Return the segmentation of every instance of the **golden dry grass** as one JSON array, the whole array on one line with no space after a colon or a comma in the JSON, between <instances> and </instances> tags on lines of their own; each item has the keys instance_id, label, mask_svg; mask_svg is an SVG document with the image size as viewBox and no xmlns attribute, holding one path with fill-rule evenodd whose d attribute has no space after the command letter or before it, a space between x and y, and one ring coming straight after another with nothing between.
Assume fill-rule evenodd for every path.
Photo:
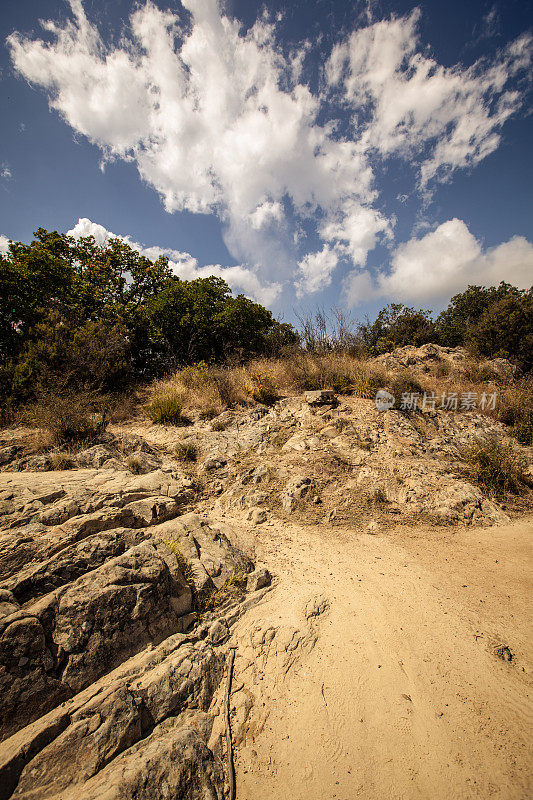
<instances>
[{"instance_id":1,"label":"golden dry grass","mask_svg":"<svg viewBox=\"0 0 533 800\"><path fill-rule=\"evenodd\" d=\"M390 390L399 402L403 393L418 393L421 400L424 393L435 398L435 408L441 407L443 395L456 394L460 411L462 396L471 392L476 398L476 409L508 425L522 444L533 444L533 381L523 378L505 382L491 371L469 359L464 372L446 368L445 362L430 374L415 369L392 372L387 372L382 365L344 353L322 355L302 352L280 359L258 358L243 366L210 366L202 364L185 368L166 380L155 382L148 390L150 398L171 395L180 399L183 415L195 414L201 419L210 420L229 408L242 407L258 402L271 404L280 397L298 395L307 390L330 388L340 395L351 395L372 400L379 388ZM497 394L496 408L492 408L489 402L481 409L481 397Z\"/></svg>"}]
</instances>

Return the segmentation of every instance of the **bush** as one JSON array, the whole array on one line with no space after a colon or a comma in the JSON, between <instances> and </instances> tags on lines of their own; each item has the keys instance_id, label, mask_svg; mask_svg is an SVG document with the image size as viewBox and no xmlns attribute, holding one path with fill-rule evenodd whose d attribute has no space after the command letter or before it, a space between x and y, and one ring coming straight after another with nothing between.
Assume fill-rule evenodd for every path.
<instances>
[{"instance_id":1,"label":"bush","mask_svg":"<svg viewBox=\"0 0 533 800\"><path fill-rule=\"evenodd\" d=\"M436 337L435 324L431 317L431 312L421 309L409 308L401 304L392 303L381 310L373 323L367 322L359 326L359 336L364 347L369 355L376 356L406 345L417 347L434 341Z\"/></svg>"},{"instance_id":2,"label":"bush","mask_svg":"<svg viewBox=\"0 0 533 800\"><path fill-rule=\"evenodd\" d=\"M502 281L498 287L469 286L466 291L454 296L447 307L439 316L436 322L437 340L440 344L453 347L459 345L467 346L478 356L489 358L504 357L516 363L525 373L533 368L533 290L521 290Z\"/></svg>"},{"instance_id":3,"label":"bush","mask_svg":"<svg viewBox=\"0 0 533 800\"><path fill-rule=\"evenodd\" d=\"M249 390L252 397L256 402L267 405L271 405L280 399L278 388L273 378L269 373L263 372L255 372L250 375L250 379L253 387Z\"/></svg>"},{"instance_id":4,"label":"bush","mask_svg":"<svg viewBox=\"0 0 533 800\"><path fill-rule=\"evenodd\" d=\"M198 458L199 451L195 443L191 442L181 442L176 445L175 452L176 457L181 461L186 462L196 462Z\"/></svg>"},{"instance_id":5,"label":"bush","mask_svg":"<svg viewBox=\"0 0 533 800\"><path fill-rule=\"evenodd\" d=\"M497 384L502 382L502 378L489 365L481 363L478 360L470 358L464 363L462 376L463 380L478 384L491 383Z\"/></svg>"},{"instance_id":6,"label":"bush","mask_svg":"<svg viewBox=\"0 0 533 800\"><path fill-rule=\"evenodd\" d=\"M133 453L129 456L127 460L126 464L129 470L134 474L142 474L144 467L143 458L138 454Z\"/></svg>"},{"instance_id":7,"label":"bush","mask_svg":"<svg viewBox=\"0 0 533 800\"><path fill-rule=\"evenodd\" d=\"M394 396L396 400L396 407L400 406L402 395L409 394L423 394L424 389L417 379L407 373L396 375L389 384L390 391Z\"/></svg>"},{"instance_id":8,"label":"bush","mask_svg":"<svg viewBox=\"0 0 533 800\"><path fill-rule=\"evenodd\" d=\"M169 388L153 396L147 407L147 411L148 415L152 421L157 424L178 424L182 422L183 400L182 393Z\"/></svg>"},{"instance_id":9,"label":"bush","mask_svg":"<svg viewBox=\"0 0 533 800\"><path fill-rule=\"evenodd\" d=\"M525 473L525 463L514 451L511 445L502 443L495 437L488 437L484 438L478 438L471 444L460 448L459 454L465 465L464 472L469 479L486 490L496 495L503 495L507 493L521 494L527 486L531 486L532 482Z\"/></svg>"},{"instance_id":10,"label":"bush","mask_svg":"<svg viewBox=\"0 0 533 800\"><path fill-rule=\"evenodd\" d=\"M511 433L522 445L533 446L533 380L526 379L506 387L500 391L496 410L492 413L499 421L511 428Z\"/></svg>"},{"instance_id":11,"label":"bush","mask_svg":"<svg viewBox=\"0 0 533 800\"><path fill-rule=\"evenodd\" d=\"M373 399L378 391L386 386L387 382L387 378L386 374L378 370L369 368L362 365L356 370L353 381L353 394L359 397L367 399Z\"/></svg>"},{"instance_id":12,"label":"bush","mask_svg":"<svg viewBox=\"0 0 533 800\"><path fill-rule=\"evenodd\" d=\"M70 456L66 453L59 451L50 454L50 469L56 471L62 471L67 470L72 468L73 464Z\"/></svg>"},{"instance_id":13,"label":"bush","mask_svg":"<svg viewBox=\"0 0 533 800\"><path fill-rule=\"evenodd\" d=\"M211 425L211 430L215 432L221 432L225 430L227 426L223 422L219 420L215 420Z\"/></svg>"},{"instance_id":14,"label":"bush","mask_svg":"<svg viewBox=\"0 0 533 800\"><path fill-rule=\"evenodd\" d=\"M51 394L38 402L30 411L27 416L32 423L48 432L52 443L56 445L81 443L89 441L104 432L107 426L107 412L103 398L94 392L87 392Z\"/></svg>"},{"instance_id":15,"label":"bush","mask_svg":"<svg viewBox=\"0 0 533 800\"><path fill-rule=\"evenodd\" d=\"M203 361L182 370L172 379L172 383L184 388L184 396L189 406L200 409L200 417L204 419L212 418L228 408L245 403L247 399L244 387L246 377L243 369L227 367L209 366Z\"/></svg>"}]
</instances>

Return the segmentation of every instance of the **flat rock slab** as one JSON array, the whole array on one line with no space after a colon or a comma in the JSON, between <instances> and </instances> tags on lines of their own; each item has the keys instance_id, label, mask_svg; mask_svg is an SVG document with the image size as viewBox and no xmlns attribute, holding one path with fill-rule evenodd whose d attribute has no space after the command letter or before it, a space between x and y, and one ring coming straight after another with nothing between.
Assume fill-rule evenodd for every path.
<instances>
[{"instance_id":1,"label":"flat rock slab","mask_svg":"<svg viewBox=\"0 0 533 800\"><path fill-rule=\"evenodd\" d=\"M329 389L322 389L324 390L310 391L305 391L305 399L309 405L316 405L331 404L336 402L336 396L334 391Z\"/></svg>"}]
</instances>

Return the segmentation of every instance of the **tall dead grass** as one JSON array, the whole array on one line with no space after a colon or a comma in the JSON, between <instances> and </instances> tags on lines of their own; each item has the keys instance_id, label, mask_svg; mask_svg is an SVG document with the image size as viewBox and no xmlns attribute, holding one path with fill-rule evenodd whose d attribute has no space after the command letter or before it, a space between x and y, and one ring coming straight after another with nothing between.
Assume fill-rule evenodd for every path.
<instances>
[{"instance_id":1,"label":"tall dead grass","mask_svg":"<svg viewBox=\"0 0 533 800\"><path fill-rule=\"evenodd\" d=\"M476 409L509 426L520 443L533 445L533 380L524 378L505 382L492 371L488 371L471 363L465 372L444 369L426 373L414 370L387 372L382 366L343 352L325 354L301 352L283 358L257 358L242 366L209 366L203 363L185 368L166 380L154 383L148 391L152 399L172 394L179 395L183 414L194 414L204 419L212 419L227 409L259 402L274 402L279 397L300 394L307 390L332 389L340 395L351 395L372 400L379 389L387 389L393 393L399 405L403 393L412 393L432 395L435 399L435 407L440 409L443 395L455 394L458 399L457 409L461 412L461 398L468 393L476 396ZM494 410L488 402L481 409L481 398L496 394L496 405Z\"/></svg>"},{"instance_id":2,"label":"tall dead grass","mask_svg":"<svg viewBox=\"0 0 533 800\"><path fill-rule=\"evenodd\" d=\"M309 390L332 389L339 394L349 395L354 394L361 397L373 397L378 389L386 384L386 375L382 369L344 353L326 354L301 353L285 359L257 359L250 363L249 370L256 372L269 374L283 393L288 394L300 393Z\"/></svg>"},{"instance_id":3,"label":"tall dead grass","mask_svg":"<svg viewBox=\"0 0 533 800\"><path fill-rule=\"evenodd\" d=\"M22 420L40 429L46 433L49 446L74 445L91 442L106 429L108 420L107 399L94 390L80 390L76 392L69 392L65 391L52 391L43 395L22 414Z\"/></svg>"},{"instance_id":4,"label":"tall dead grass","mask_svg":"<svg viewBox=\"0 0 533 800\"><path fill-rule=\"evenodd\" d=\"M180 398L181 406L181 414L197 413L201 418L210 419L218 415L229 408L250 403L250 397L247 387L250 383L247 371L242 367L227 367L211 366L201 363L194 366L190 366L176 373L168 379L155 382L150 388L150 403L154 404L158 398L172 395Z\"/></svg>"}]
</instances>

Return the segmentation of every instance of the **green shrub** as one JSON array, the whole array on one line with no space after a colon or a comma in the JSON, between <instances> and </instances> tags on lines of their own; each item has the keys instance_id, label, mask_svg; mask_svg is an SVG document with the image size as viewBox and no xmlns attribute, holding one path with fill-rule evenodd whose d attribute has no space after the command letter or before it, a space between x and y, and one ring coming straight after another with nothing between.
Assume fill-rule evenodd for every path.
<instances>
[{"instance_id":1,"label":"green shrub","mask_svg":"<svg viewBox=\"0 0 533 800\"><path fill-rule=\"evenodd\" d=\"M278 388L273 378L269 373L263 372L255 372L250 375L252 386L250 393L253 399L257 402L266 405L271 405L280 399Z\"/></svg>"},{"instance_id":2,"label":"green shrub","mask_svg":"<svg viewBox=\"0 0 533 800\"><path fill-rule=\"evenodd\" d=\"M502 443L495 437L488 437L484 438L477 438L473 443L460 448L459 454L464 463L464 473L472 481L484 489L496 495L503 495L507 493L521 494L527 486L531 486L532 482L525 472L525 462L514 451L511 445Z\"/></svg>"},{"instance_id":3,"label":"green shrub","mask_svg":"<svg viewBox=\"0 0 533 800\"><path fill-rule=\"evenodd\" d=\"M147 411L148 415L152 421L157 424L178 424L183 421L182 413L183 409L183 401L182 394L176 390L168 389L157 394L151 399L147 407Z\"/></svg>"},{"instance_id":4,"label":"green shrub","mask_svg":"<svg viewBox=\"0 0 533 800\"><path fill-rule=\"evenodd\" d=\"M177 458L181 461L186 462L196 462L198 458L198 448L194 442L181 442L176 445L175 450L175 454Z\"/></svg>"}]
</instances>

